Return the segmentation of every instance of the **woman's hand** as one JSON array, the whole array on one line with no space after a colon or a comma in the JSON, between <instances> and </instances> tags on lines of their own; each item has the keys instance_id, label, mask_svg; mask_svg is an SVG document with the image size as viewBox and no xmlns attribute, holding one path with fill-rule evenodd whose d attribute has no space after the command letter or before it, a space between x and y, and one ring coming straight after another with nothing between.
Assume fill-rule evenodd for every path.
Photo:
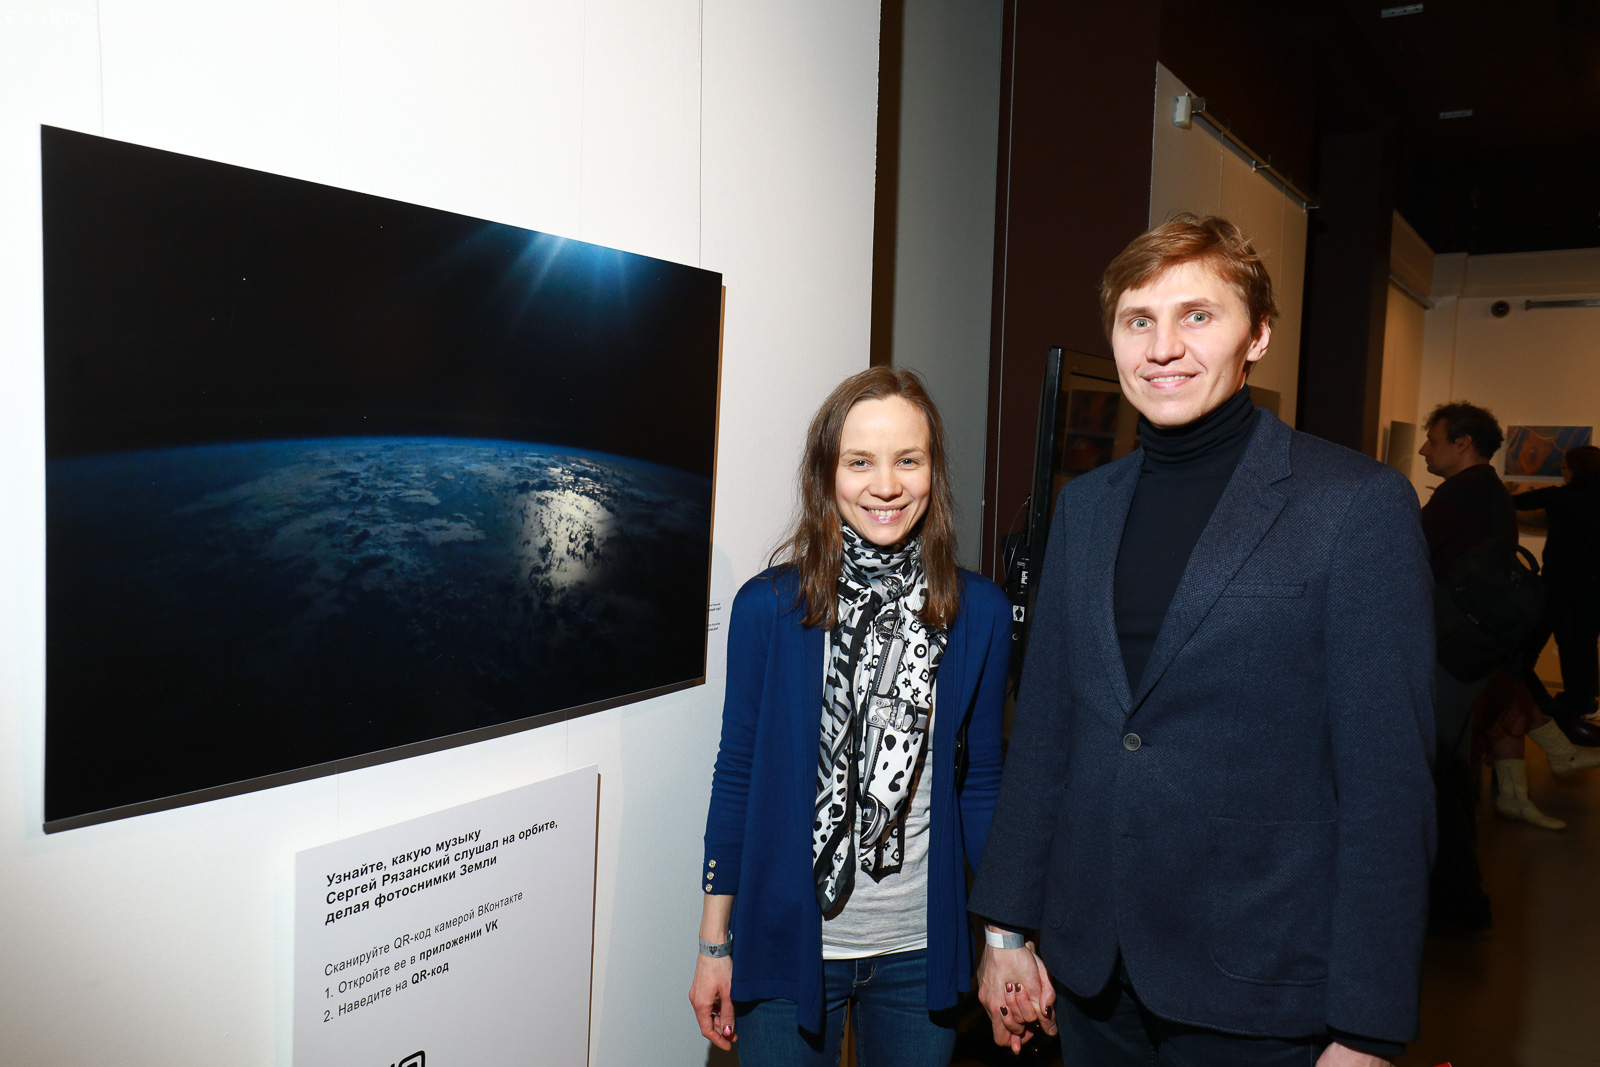
<instances>
[{"instance_id":1,"label":"woman's hand","mask_svg":"<svg viewBox=\"0 0 1600 1067\"><path fill-rule=\"evenodd\" d=\"M731 955L713 958L699 953L689 994L689 998L702 1034L723 1050L731 1050L736 1039L734 1007L731 992L733 965ZM729 929L735 896L728 894L707 894L703 897L703 911L699 937L712 944L724 944L730 940Z\"/></svg>"},{"instance_id":2,"label":"woman's hand","mask_svg":"<svg viewBox=\"0 0 1600 1067\"><path fill-rule=\"evenodd\" d=\"M1392 1067L1392 1062L1384 1058L1355 1050L1336 1042L1329 1045L1317 1061L1318 1067Z\"/></svg>"},{"instance_id":3,"label":"woman's hand","mask_svg":"<svg viewBox=\"0 0 1600 1067\"><path fill-rule=\"evenodd\" d=\"M1049 1035L1058 1032L1054 1012L1055 993L1047 969L1035 953L1033 943L1028 941L1022 949L1003 949L986 946L977 973L978 999L990 1016L995 1042L1018 1053L1037 1029Z\"/></svg>"},{"instance_id":4,"label":"woman's hand","mask_svg":"<svg viewBox=\"0 0 1600 1067\"><path fill-rule=\"evenodd\" d=\"M731 997L732 957L714 958L697 954L694 975L689 995L702 1034L723 1050L731 1050L735 1041L733 1001Z\"/></svg>"}]
</instances>

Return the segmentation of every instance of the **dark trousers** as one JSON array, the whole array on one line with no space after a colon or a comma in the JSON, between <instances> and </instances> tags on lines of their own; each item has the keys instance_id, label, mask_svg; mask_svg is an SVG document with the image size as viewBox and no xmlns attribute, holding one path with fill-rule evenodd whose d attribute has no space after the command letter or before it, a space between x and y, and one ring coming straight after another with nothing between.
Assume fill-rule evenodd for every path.
<instances>
[{"instance_id":1,"label":"dark trousers","mask_svg":"<svg viewBox=\"0 0 1600 1067\"><path fill-rule=\"evenodd\" d=\"M1107 988L1093 998L1079 998L1063 988L1057 1002L1063 1062L1074 1067L1312 1067L1328 1043L1327 1037L1292 1040L1241 1036L1175 1023L1152 1014L1123 980L1114 976Z\"/></svg>"},{"instance_id":2,"label":"dark trousers","mask_svg":"<svg viewBox=\"0 0 1600 1067\"><path fill-rule=\"evenodd\" d=\"M1462 682L1440 666L1436 670L1434 697L1436 752L1434 767L1438 838L1437 853L1430 886L1430 925L1436 929L1481 929L1489 925L1490 901L1484 890L1476 852L1476 822L1477 772L1471 760L1473 706L1486 681Z\"/></svg>"},{"instance_id":3,"label":"dark trousers","mask_svg":"<svg viewBox=\"0 0 1600 1067\"><path fill-rule=\"evenodd\" d=\"M1591 590L1586 586L1574 587L1547 576L1547 598L1545 615L1541 628L1531 637L1521 656L1523 669L1517 675L1528 687L1541 711L1550 718L1565 713L1583 716L1593 710L1600 690L1600 589ZM1563 689L1561 697L1553 698L1532 668L1552 635L1557 645Z\"/></svg>"},{"instance_id":4,"label":"dark trousers","mask_svg":"<svg viewBox=\"0 0 1600 1067\"><path fill-rule=\"evenodd\" d=\"M1550 622L1557 645L1564 691L1562 700L1574 712L1584 714L1593 709L1596 698L1600 696L1600 652L1596 649L1600 641L1600 591L1591 596L1552 597Z\"/></svg>"}]
</instances>

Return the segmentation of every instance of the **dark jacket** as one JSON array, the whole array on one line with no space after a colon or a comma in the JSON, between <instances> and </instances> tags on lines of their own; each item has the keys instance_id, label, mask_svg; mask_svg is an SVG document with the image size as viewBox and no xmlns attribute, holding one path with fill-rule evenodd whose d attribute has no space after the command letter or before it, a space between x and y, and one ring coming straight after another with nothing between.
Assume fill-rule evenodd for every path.
<instances>
[{"instance_id":1,"label":"dark jacket","mask_svg":"<svg viewBox=\"0 0 1600 1067\"><path fill-rule=\"evenodd\" d=\"M1466 552L1493 537L1515 544L1517 537L1516 518L1510 495L1490 464L1479 463L1460 471L1437 486L1421 512L1422 526L1429 550L1432 573L1437 577L1443 575Z\"/></svg>"},{"instance_id":2,"label":"dark jacket","mask_svg":"<svg viewBox=\"0 0 1600 1067\"><path fill-rule=\"evenodd\" d=\"M1428 564L1414 491L1402 475L1356 453L1294 431L1266 412L1196 545L1136 692L1129 692L1113 617L1113 565L1142 462L1138 452L1069 483L1058 500L1000 798L970 907L995 922L1043 930L1039 949L1054 975L1080 996L1098 993L1112 975L1119 949L1135 990L1152 1011L1170 1020L1224 1031L1289 1038L1338 1031L1399 1042L1414 1037L1429 868L1434 842L1431 690L1434 656Z\"/></svg>"},{"instance_id":3,"label":"dark jacket","mask_svg":"<svg viewBox=\"0 0 1600 1067\"><path fill-rule=\"evenodd\" d=\"M1511 499L1517 511L1543 509L1547 512L1548 533L1542 556L1542 569L1548 592L1563 597L1572 596L1592 598L1600 593L1600 489L1570 484L1548 486L1520 493Z\"/></svg>"},{"instance_id":4,"label":"dark jacket","mask_svg":"<svg viewBox=\"0 0 1600 1067\"><path fill-rule=\"evenodd\" d=\"M732 917L734 999L784 998L796 1001L800 1024L820 1033L823 1017L821 916L812 879L812 837L823 693L824 630L803 628L795 600L797 581L793 568L774 568L745 583L735 599L729 623L727 685L721 740L707 822L701 884L703 892L737 894ZM982 576L963 571L961 608L940 661L936 682L932 745L931 814L927 898L927 998L930 1011L950 1007L969 986L973 964L966 912L966 865L976 865L984 848L1001 769L1000 726L1010 642L1010 606L1000 589ZM954 773L956 736L967 723L968 771L958 796Z\"/></svg>"}]
</instances>

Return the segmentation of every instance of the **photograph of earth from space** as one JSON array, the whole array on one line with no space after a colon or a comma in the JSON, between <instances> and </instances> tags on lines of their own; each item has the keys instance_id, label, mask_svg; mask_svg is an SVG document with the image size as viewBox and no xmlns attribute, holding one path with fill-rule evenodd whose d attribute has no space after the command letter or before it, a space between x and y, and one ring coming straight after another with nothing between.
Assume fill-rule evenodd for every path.
<instances>
[{"instance_id":1,"label":"photograph of earth from space","mask_svg":"<svg viewBox=\"0 0 1600 1067\"><path fill-rule=\"evenodd\" d=\"M662 466L593 453L496 440L334 439L203 446L62 460L50 470L54 530L49 610L64 622L50 637L64 648L96 648L96 661L53 679L55 701L139 708L138 727L102 752L109 765L169 765L170 789L203 788L221 752L242 778L278 771L286 759L319 762L428 739L442 712L461 731L659 686L697 669L704 616L701 566L709 520L710 481Z\"/></svg>"},{"instance_id":2,"label":"photograph of earth from space","mask_svg":"<svg viewBox=\"0 0 1600 1067\"><path fill-rule=\"evenodd\" d=\"M41 133L45 253L46 634L45 829L62 829L377 762L697 684L705 673L722 279L710 271L462 215L49 127Z\"/></svg>"}]
</instances>

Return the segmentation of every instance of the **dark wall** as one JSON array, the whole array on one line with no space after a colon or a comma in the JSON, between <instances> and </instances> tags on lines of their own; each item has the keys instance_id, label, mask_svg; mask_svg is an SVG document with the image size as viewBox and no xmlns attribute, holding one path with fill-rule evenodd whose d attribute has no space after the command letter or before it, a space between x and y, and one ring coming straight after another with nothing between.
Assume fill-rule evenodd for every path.
<instances>
[{"instance_id":1,"label":"dark wall","mask_svg":"<svg viewBox=\"0 0 1600 1067\"><path fill-rule=\"evenodd\" d=\"M1375 456L1379 439L1379 408L1396 172L1391 138L1381 130L1330 135L1321 139L1317 173L1322 207L1312 213L1309 230L1297 425L1300 429Z\"/></svg>"},{"instance_id":2,"label":"dark wall","mask_svg":"<svg viewBox=\"0 0 1600 1067\"><path fill-rule=\"evenodd\" d=\"M1320 35L1314 5L1265 0L1164 0L1160 12L1159 59L1241 137L1299 185L1309 182L1316 140L1313 125Z\"/></svg>"},{"instance_id":3,"label":"dark wall","mask_svg":"<svg viewBox=\"0 0 1600 1067\"><path fill-rule=\"evenodd\" d=\"M983 569L997 576L998 539L1020 525L1022 506L1029 492L1039 393L1047 348L1059 346L1109 357L1111 351L1100 324L1097 289L1103 267L1148 224L1152 97L1160 21L1160 0L1132 0L1116 5L1008 0L1005 13L990 377L990 398Z\"/></svg>"}]
</instances>

